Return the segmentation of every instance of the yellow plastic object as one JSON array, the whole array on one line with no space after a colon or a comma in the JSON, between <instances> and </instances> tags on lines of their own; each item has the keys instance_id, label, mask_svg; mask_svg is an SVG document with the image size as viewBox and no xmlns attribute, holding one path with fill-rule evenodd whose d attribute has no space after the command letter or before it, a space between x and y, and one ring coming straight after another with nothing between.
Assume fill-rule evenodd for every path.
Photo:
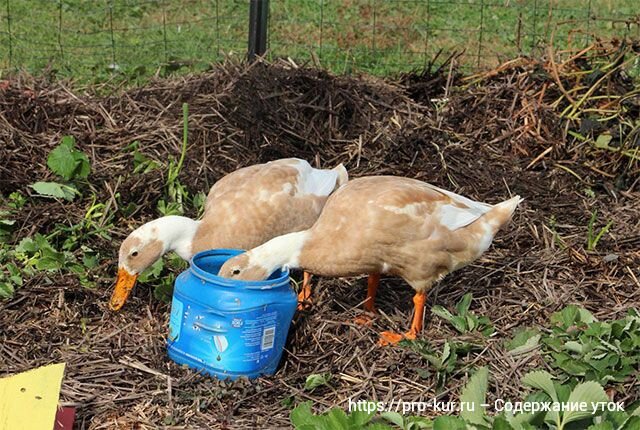
<instances>
[{"instance_id":1,"label":"yellow plastic object","mask_svg":"<svg viewBox=\"0 0 640 430\"><path fill-rule=\"evenodd\" d=\"M0 430L53 430L61 384L66 363L59 363L38 368L12 376L0 379Z\"/></svg>"}]
</instances>

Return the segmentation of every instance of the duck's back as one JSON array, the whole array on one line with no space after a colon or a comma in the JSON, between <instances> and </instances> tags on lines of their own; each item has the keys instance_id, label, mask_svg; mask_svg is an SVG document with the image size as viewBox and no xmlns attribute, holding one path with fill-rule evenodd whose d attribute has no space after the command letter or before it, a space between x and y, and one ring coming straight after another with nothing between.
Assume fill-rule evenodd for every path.
<instances>
[{"instance_id":1,"label":"duck's back","mask_svg":"<svg viewBox=\"0 0 640 430\"><path fill-rule=\"evenodd\" d=\"M327 202L324 210L313 229L325 229L348 228L350 224L378 229L384 229L400 225L428 228L430 223L435 222L454 231L471 223L491 209L491 205L474 201L415 179L389 176L373 176L354 179L334 193ZM419 232L413 229L410 236L414 236ZM405 227L402 231L409 231Z\"/></svg>"},{"instance_id":2,"label":"duck's back","mask_svg":"<svg viewBox=\"0 0 640 430\"><path fill-rule=\"evenodd\" d=\"M477 202L414 179L397 177L380 176L353 179L333 194L328 200L322 213L310 231L311 237L300 258L305 261L306 265L320 274L345 276L349 274L387 272L404 276L405 268L420 266L422 259L442 260L435 264L449 266L457 264L449 256L468 250L468 244L461 235L461 230L472 230L471 224L491 209L490 205ZM310 263L322 262L322 267L313 267Z\"/></svg>"},{"instance_id":3,"label":"duck's back","mask_svg":"<svg viewBox=\"0 0 640 430\"><path fill-rule=\"evenodd\" d=\"M321 172L332 172L312 169L305 160L293 159L282 159L271 162L242 168L225 176L212 187L207 198L204 215L193 243L194 252L212 248L232 248L249 249L259 245L276 236L295 231L307 229L315 222L327 199L326 195L316 195L311 191L323 192L329 188L328 195L335 186L335 176L331 185L330 173L326 179ZM312 173L316 175L313 179L318 178L315 183L304 182Z\"/></svg>"}]
</instances>

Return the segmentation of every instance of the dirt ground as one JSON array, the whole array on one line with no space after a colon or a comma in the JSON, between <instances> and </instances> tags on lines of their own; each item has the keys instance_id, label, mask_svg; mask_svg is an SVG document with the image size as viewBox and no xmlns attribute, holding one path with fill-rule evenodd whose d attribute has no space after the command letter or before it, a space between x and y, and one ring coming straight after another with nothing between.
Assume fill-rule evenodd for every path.
<instances>
[{"instance_id":1,"label":"dirt ground","mask_svg":"<svg viewBox=\"0 0 640 430\"><path fill-rule=\"evenodd\" d=\"M436 303L451 309L466 292L473 292L472 312L489 317L497 332L487 339L474 335L461 336L441 319L428 315L423 336L438 350L448 338L465 339L480 346L463 355L439 394L442 400L456 399L470 369L485 364L492 374L489 398L522 399L521 375L544 365L539 350L515 357L506 353L503 343L520 326L548 327L550 314L571 303L583 305L601 320L621 317L632 307L640 308L640 167L637 159L572 138L566 130L577 130L589 137L603 130L558 115L567 105L566 100L554 105L574 81L570 72L585 66L577 60L559 65L528 59L517 60L496 71L472 77L459 76L447 66L383 81L365 77L336 77L321 71L286 64L222 65L203 75L163 80L113 96L103 96L24 76L15 77L0 93L0 191L5 198L12 191L31 193L28 183L53 177L46 167L46 156L65 134L72 134L92 163L89 190L73 203L32 197L20 211L12 241L81 221L94 194L99 202L110 201L117 218L110 232L113 240L95 239L85 244L105 255L92 275L100 287L84 289L73 276L43 272L26 281L13 298L0 303L0 374L14 373L52 362L67 362L61 401L77 407L79 428L288 428L290 404L311 399L317 411L336 405L346 408L349 399L427 401L436 395L436 379L423 357L404 347L377 347L378 332L388 329L405 330L410 322L412 290L399 279L382 279L378 301L381 314L370 328L351 324L366 293L366 278L314 279L314 307L295 318L277 375L252 381L221 382L182 368L168 359L164 345L170 306L154 298L150 289L141 284L120 313L109 312L107 302L115 276L118 244L135 226L158 216L155 207L163 192L166 170L133 175L132 156L123 149L137 139L145 156L165 163L180 153L182 102L190 103L189 146L180 181L191 191L207 191L214 181L237 168L282 157L300 157L327 167L342 161L352 176L391 174L416 178L490 204L517 193L525 198L509 227L498 234L490 250L473 264L445 278L430 296L428 307ZM614 221L594 251L586 251L587 223L597 208L597 228ZM611 74L594 94L626 94L631 91L624 75ZM302 389L307 375L326 372L333 374L330 384L309 392ZM639 398L637 376L616 390L618 402ZM625 115L638 115L638 93L629 100ZM132 201L137 208L125 217L121 208ZM623 129L619 122L604 127Z\"/></svg>"}]
</instances>

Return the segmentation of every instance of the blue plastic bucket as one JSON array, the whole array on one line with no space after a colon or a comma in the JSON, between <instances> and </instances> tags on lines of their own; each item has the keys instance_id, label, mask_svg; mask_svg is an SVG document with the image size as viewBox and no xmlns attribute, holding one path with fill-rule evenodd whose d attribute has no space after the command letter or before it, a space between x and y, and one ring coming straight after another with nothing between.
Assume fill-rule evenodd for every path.
<instances>
[{"instance_id":1,"label":"blue plastic bucket","mask_svg":"<svg viewBox=\"0 0 640 430\"><path fill-rule=\"evenodd\" d=\"M180 274L175 281L167 341L169 357L176 362L217 377L235 379L241 376L252 378L275 372L281 357L291 321L297 307L297 297L290 284L288 269L276 271L265 281L236 281L217 276L219 269L226 260L242 252L238 250L216 249L198 253L192 258L189 269Z\"/></svg>"}]
</instances>

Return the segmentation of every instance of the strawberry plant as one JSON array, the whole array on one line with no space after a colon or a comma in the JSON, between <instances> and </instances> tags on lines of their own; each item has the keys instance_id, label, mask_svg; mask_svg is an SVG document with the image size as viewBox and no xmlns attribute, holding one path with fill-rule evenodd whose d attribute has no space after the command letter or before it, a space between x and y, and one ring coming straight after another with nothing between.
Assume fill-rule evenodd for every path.
<instances>
[{"instance_id":1,"label":"strawberry plant","mask_svg":"<svg viewBox=\"0 0 640 430\"><path fill-rule=\"evenodd\" d=\"M608 322L599 322L589 311L574 305L570 305L561 311L554 313L551 317L552 329L550 334L541 340L546 347L547 352L553 360L551 364L568 375L602 383L621 382L636 371L640 362L640 315L637 310L631 308L625 318Z\"/></svg>"}]
</instances>

